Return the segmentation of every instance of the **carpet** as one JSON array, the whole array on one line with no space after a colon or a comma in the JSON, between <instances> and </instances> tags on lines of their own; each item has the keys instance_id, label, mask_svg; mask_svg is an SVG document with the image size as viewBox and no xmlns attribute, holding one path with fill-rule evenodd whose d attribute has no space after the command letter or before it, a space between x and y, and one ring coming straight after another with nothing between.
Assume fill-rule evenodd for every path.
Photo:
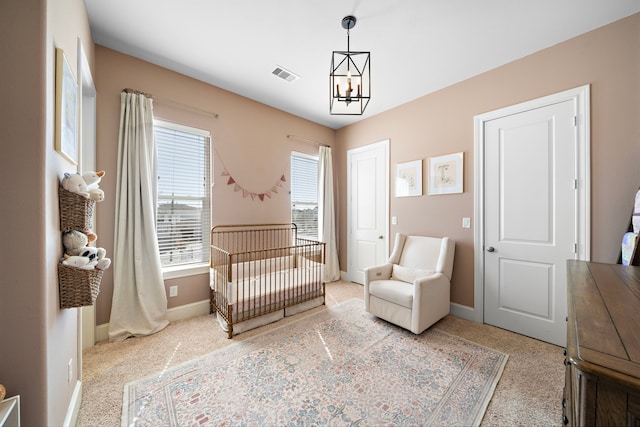
<instances>
[{"instance_id":1,"label":"carpet","mask_svg":"<svg viewBox=\"0 0 640 427\"><path fill-rule=\"evenodd\" d=\"M199 358L125 385L121 422L122 426L315 425L479 425L507 361L507 355L449 334L432 327L420 335L416 335L381 320L365 312L363 300L354 299L334 307L323 310L294 322L228 346Z\"/></svg>"}]
</instances>

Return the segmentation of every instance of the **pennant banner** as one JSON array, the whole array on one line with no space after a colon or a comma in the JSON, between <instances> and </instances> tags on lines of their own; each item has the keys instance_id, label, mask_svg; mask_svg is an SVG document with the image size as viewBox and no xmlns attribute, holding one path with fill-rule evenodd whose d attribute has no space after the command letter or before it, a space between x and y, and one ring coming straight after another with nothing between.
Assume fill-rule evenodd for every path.
<instances>
[{"instance_id":1,"label":"pennant banner","mask_svg":"<svg viewBox=\"0 0 640 427\"><path fill-rule=\"evenodd\" d=\"M257 197L260 201L264 201L265 197L270 199L273 193L278 193L278 188L284 187L284 183L286 182L286 178L284 174L275 182L271 188L263 192L253 192L242 187L231 175L226 168L225 168L221 174L221 176L228 177L227 181L227 185L234 185L234 192L238 192L241 191L244 198L250 197L253 201Z\"/></svg>"}]
</instances>

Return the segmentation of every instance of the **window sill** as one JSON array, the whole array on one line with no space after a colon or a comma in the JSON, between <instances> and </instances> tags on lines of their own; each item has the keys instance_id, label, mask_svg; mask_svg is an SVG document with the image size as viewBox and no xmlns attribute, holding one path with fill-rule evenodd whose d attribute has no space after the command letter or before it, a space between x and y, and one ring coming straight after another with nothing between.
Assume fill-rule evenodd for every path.
<instances>
[{"instance_id":1,"label":"window sill","mask_svg":"<svg viewBox=\"0 0 640 427\"><path fill-rule=\"evenodd\" d=\"M169 267L163 268L163 278L164 280L184 277L209 273L209 263L200 263L196 264L192 264L180 266Z\"/></svg>"}]
</instances>

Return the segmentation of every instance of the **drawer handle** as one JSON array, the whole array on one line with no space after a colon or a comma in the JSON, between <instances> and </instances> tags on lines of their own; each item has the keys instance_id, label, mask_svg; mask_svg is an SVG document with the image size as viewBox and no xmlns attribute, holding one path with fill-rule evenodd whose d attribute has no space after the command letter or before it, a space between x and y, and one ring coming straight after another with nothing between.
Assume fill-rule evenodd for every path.
<instances>
[{"instance_id":1,"label":"drawer handle","mask_svg":"<svg viewBox=\"0 0 640 427\"><path fill-rule=\"evenodd\" d=\"M563 415L563 423L564 425L568 425L569 424L569 420L567 416L565 415Z\"/></svg>"}]
</instances>

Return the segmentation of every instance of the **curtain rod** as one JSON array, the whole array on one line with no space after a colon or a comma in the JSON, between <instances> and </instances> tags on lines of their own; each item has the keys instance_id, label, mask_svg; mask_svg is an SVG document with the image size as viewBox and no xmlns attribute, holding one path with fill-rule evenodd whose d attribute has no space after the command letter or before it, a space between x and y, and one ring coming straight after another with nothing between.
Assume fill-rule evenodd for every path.
<instances>
[{"instance_id":1,"label":"curtain rod","mask_svg":"<svg viewBox=\"0 0 640 427\"><path fill-rule=\"evenodd\" d=\"M125 88L122 92L129 93L140 94L153 99L155 101L166 104L172 106L212 116L216 118L220 117L218 113L213 112L196 107L189 105L176 101L169 99L156 96L134 89L129 88Z\"/></svg>"},{"instance_id":2,"label":"curtain rod","mask_svg":"<svg viewBox=\"0 0 640 427\"><path fill-rule=\"evenodd\" d=\"M329 145L322 143L303 137L295 135L288 134L285 136L289 139L296 139L312 143L316 144L320 146L330 147Z\"/></svg>"}]
</instances>

